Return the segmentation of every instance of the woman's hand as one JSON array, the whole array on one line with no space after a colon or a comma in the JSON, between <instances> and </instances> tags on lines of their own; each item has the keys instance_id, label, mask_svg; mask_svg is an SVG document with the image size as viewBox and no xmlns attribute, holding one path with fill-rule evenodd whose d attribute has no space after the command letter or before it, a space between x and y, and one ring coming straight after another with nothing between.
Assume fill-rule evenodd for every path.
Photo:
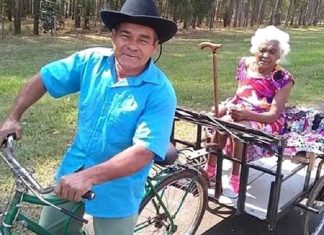
<instances>
[{"instance_id":1,"label":"woman's hand","mask_svg":"<svg viewBox=\"0 0 324 235\"><path fill-rule=\"evenodd\" d=\"M232 116L231 117L234 121L235 122L246 120L249 120L249 116L251 112L247 109L243 108L231 108L230 112L228 113Z\"/></svg>"}]
</instances>

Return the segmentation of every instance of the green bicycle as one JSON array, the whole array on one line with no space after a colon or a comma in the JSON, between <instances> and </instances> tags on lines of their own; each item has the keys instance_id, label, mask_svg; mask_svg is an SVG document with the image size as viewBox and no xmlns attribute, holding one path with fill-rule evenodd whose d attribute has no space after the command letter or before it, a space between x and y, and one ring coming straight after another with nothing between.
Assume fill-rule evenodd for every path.
<instances>
[{"instance_id":1,"label":"green bicycle","mask_svg":"<svg viewBox=\"0 0 324 235\"><path fill-rule=\"evenodd\" d=\"M145 191L139 212L138 222L135 228L134 234L195 234L202 219L207 205L207 182L198 169L187 165L178 163L176 160L177 151L173 148L173 161L168 158L166 162L154 164L152 171L146 182ZM65 214L69 215L69 219L65 223L64 234L68 235L70 224L73 218L87 224L87 220L76 215L76 213L81 206L81 202L71 212L60 207L60 205L68 201L56 198L49 194L53 191L53 187L43 188L32 175L29 171L20 164L15 157L13 149L14 140L13 136L9 136L3 152L0 155L2 159L11 170L15 181L15 191L5 212L0 214L1 216L0 235L21 234L14 229L19 225L25 229L39 235L51 235L51 233L41 226L24 211L21 207L22 202L33 205L51 206ZM90 192L84 197L89 199L93 198L93 194Z\"/></svg>"}]
</instances>

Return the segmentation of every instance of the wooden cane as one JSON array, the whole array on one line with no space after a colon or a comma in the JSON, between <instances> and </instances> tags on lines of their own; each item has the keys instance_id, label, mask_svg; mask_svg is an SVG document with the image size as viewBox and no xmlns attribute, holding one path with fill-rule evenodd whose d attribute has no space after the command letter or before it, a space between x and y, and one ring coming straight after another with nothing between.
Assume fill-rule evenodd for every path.
<instances>
[{"instance_id":1,"label":"wooden cane","mask_svg":"<svg viewBox=\"0 0 324 235\"><path fill-rule=\"evenodd\" d=\"M213 70L212 68L213 74L213 89L214 107L214 111L215 117L218 117L219 112L218 111L218 84L217 65L217 51L221 46L221 44L217 44L209 42L203 42L199 44L199 45L201 49L208 48L212 51L212 58Z\"/></svg>"},{"instance_id":2,"label":"wooden cane","mask_svg":"<svg viewBox=\"0 0 324 235\"><path fill-rule=\"evenodd\" d=\"M216 56L217 51L221 46L221 44L217 44L209 42L203 42L199 44L199 45L201 49L208 48L212 51L212 60L213 70L212 68L213 74L212 78L213 80L213 87L214 109L214 113L215 117L219 117L218 98L218 83L217 62L217 54ZM219 198L221 194L222 185L221 181L222 175L222 160L219 158L217 158L217 173L216 178L215 191L214 198ZM211 139L210 145L215 147L219 144L220 140L220 134L216 132ZM211 155L213 155L217 157L217 155L215 155L211 153ZM222 151L219 148L218 151Z\"/></svg>"}]
</instances>

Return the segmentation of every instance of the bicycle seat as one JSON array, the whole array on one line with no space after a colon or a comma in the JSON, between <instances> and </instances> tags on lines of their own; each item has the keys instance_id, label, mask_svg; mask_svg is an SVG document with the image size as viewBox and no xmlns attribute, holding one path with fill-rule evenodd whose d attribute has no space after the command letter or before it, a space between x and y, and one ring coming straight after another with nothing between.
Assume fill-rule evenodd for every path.
<instances>
[{"instance_id":1,"label":"bicycle seat","mask_svg":"<svg viewBox=\"0 0 324 235\"><path fill-rule=\"evenodd\" d=\"M172 165L176 160L178 156L177 150L174 145L170 142L168 148L165 158L165 160L163 161L155 161L155 163L161 166L170 165Z\"/></svg>"}]
</instances>

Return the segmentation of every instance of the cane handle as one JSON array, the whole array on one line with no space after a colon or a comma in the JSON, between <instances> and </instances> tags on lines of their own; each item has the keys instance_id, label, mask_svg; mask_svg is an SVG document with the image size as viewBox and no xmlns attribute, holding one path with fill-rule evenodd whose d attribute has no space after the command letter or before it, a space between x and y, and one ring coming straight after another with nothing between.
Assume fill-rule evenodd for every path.
<instances>
[{"instance_id":1,"label":"cane handle","mask_svg":"<svg viewBox=\"0 0 324 235\"><path fill-rule=\"evenodd\" d=\"M199 44L199 47L202 49L206 48L210 48L212 50L213 54L215 54L218 48L219 49L221 46L221 44L217 44L210 42L203 42Z\"/></svg>"}]
</instances>

